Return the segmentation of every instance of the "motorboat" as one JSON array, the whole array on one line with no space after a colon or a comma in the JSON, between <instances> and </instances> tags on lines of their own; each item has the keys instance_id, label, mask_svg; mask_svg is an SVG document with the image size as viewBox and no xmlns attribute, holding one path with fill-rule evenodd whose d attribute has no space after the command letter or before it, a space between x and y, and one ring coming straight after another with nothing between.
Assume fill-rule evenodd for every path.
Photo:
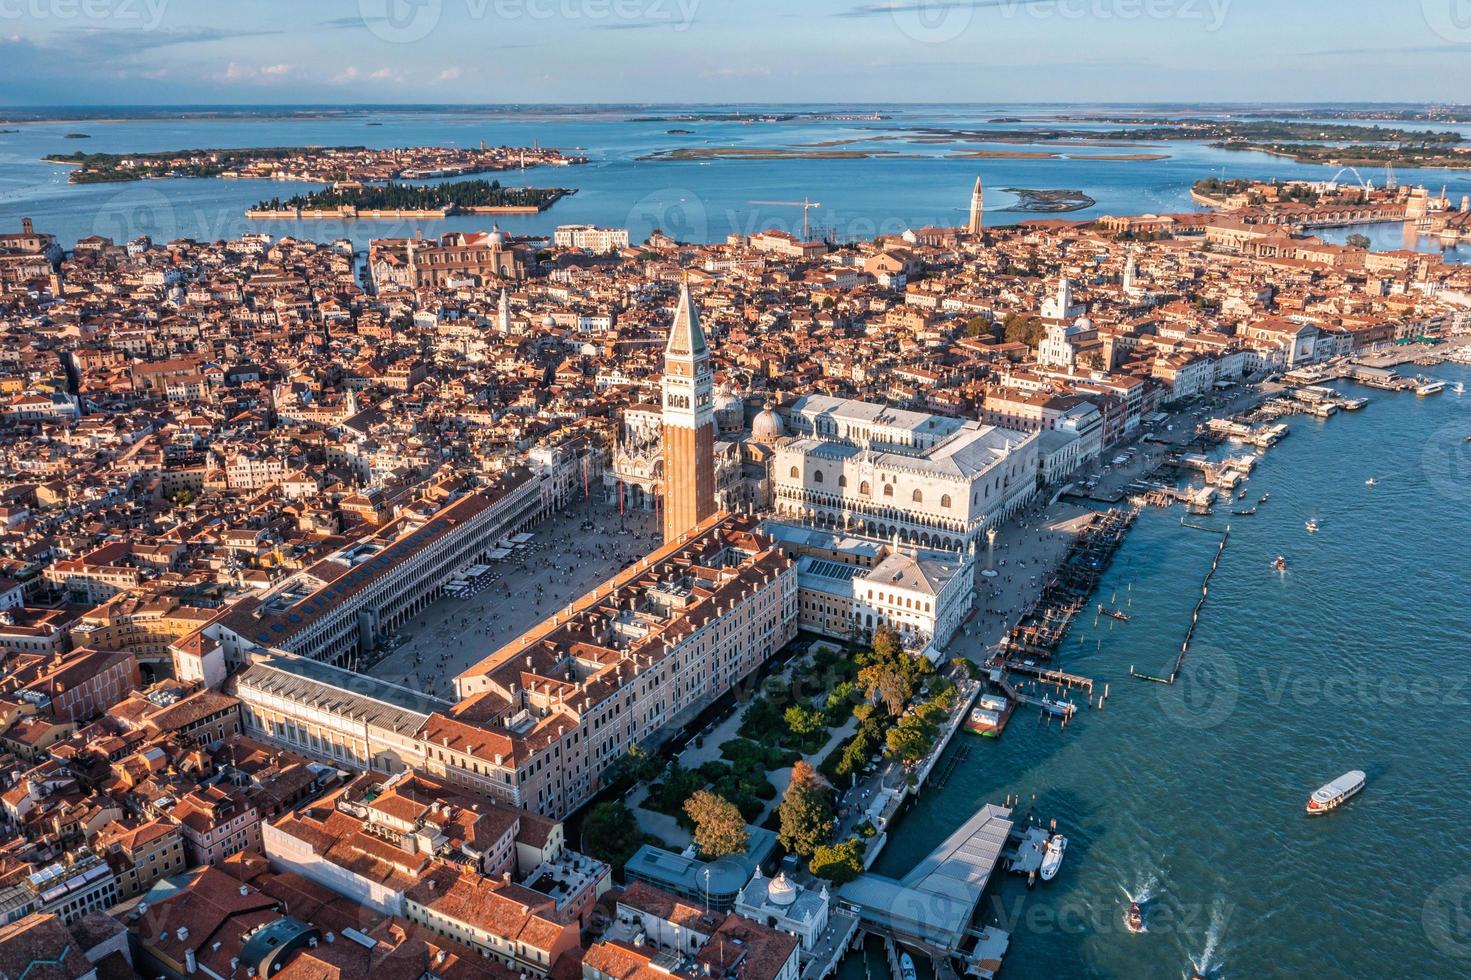
<instances>
[{"instance_id":1,"label":"motorboat","mask_svg":"<svg viewBox=\"0 0 1471 980\"><path fill-rule=\"evenodd\" d=\"M1272 563L1272 567L1279 572L1285 572L1287 565L1285 557L1279 554Z\"/></svg>"},{"instance_id":2,"label":"motorboat","mask_svg":"<svg viewBox=\"0 0 1471 980\"><path fill-rule=\"evenodd\" d=\"M1320 522L1316 519L1310 519L1305 522L1305 528L1308 533L1317 533L1321 527Z\"/></svg>"},{"instance_id":3,"label":"motorboat","mask_svg":"<svg viewBox=\"0 0 1471 980\"><path fill-rule=\"evenodd\" d=\"M902 980L917 980L917 971L913 960L909 953L905 952L900 954L900 972Z\"/></svg>"},{"instance_id":4,"label":"motorboat","mask_svg":"<svg viewBox=\"0 0 1471 980\"><path fill-rule=\"evenodd\" d=\"M1354 770L1346 773L1315 791L1308 800L1306 808L1307 815L1320 815L1331 811L1362 791L1366 783L1366 774L1362 771Z\"/></svg>"},{"instance_id":5,"label":"motorboat","mask_svg":"<svg viewBox=\"0 0 1471 980\"><path fill-rule=\"evenodd\" d=\"M1457 395L1464 395L1465 391L1464 383L1457 381L1452 387L1452 392Z\"/></svg>"},{"instance_id":6,"label":"motorboat","mask_svg":"<svg viewBox=\"0 0 1471 980\"><path fill-rule=\"evenodd\" d=\"M1130 622L1131 618L1128 613L1118 609L1108 609L1101 603L1096 607L1099 614L1124 623Z\"/></svg>"},{"instance_id":7,"label":"motorboat","mask_svg":"<svg viewBox=\"0 0 1471 980\"><path fill-rule=\"evenodd\" d=\"M1068 842L1066 837L1060 834L1053 834L1047 844L1040 870L1040 876L1045 881L1052 880L1057 874L1061 866Z\"/></svg>"},{"instance_id":8,"label":"motorboat","mask_svg":"<svg viewBox=\"0 0 1471 980\"><path fill-rule=\"evenodd\" d=\"M1370 477L1365 481L1365 485L1371 487L1377 485L1377 478ZM1468 437L1468 441L1471 441L1471 437Z\"/></svg>"},{"instance_id":9,"label":"motorboat","mask_svg":"<svg viewBox=\"0 0 1471 980\"><path fill-rule=\"evenodd\" d=\"M1254 516L1257 512L1257 507L1254 506L1249 508L1232 510L1232 514L1235 516Z\"/></svg>"},{"instance_id":10,"label":"motorboat","mask_svg":"<svg viewBox=\"0 0 1471 980\"><path fill-rule=\"evenodd\" d=\"M1441 393L1447 386L1446 382L1442 381L1427 381L1415 387L1415 392L1417 396L1424 397Z\"/></svg>"},{"instance_id":11,"label":"motorboat","mask_svg":"<svg viewBox=\"0 0 1471 980\"><path fill-rule=\"evenodd\" d=\"M1144 917L1140 903L1136 902L1131 903L1124 916L1124 923L1127 930L1131 933L1140 933L1145 931Z\"/></svg>"},{"instance_id":12,"label":"motorboat","mask_svg":"<svg viewBox=\"0 0 1471 980\"><path fill-rule=\"evenodd\" d=\"M1259 499L1259 504L1265 504L1269 499L1271 493L1264 493Z\"/></svg>"}]
</instances>

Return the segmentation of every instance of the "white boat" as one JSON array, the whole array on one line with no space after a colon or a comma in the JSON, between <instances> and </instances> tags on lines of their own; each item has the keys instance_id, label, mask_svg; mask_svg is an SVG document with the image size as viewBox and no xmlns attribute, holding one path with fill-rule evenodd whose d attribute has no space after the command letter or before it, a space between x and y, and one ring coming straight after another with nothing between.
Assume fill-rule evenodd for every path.
<instances>
[{"instance_id":1,"label":"white boat","mask_svg":"<svg viewBox=\"0 0 1471 980\"><path fill-rule=\"evenodd\" d=\"M1457 395L1464 395L1465 391L1464 383L1457 381L1452 387L1452 392Z\"/></svg>"},{"instance_id":2,"label":"white boat","mask_svg":"<svg viewBox=\"0 0 1471 980\"><path fill-rule=\"evenodd\" d=\"M900 971L902 980L917 980L917 971L913 960L909 954L906 952L900 954Z\"/></svg>"},{"instance_id":3,"label":"white boat","mask_svg":"<svg viewBox=\"0 0 1471 980\"><path fill-rule=\"evenodd\" d=\"M1068 842L1066 837L1060 834L1054 834L1048 842L1040 869L1040 876L1044 881L1053 879L1059 871Z\"/></svg>"},{"instance_id":4,"label":"white boat","mask_svg":"<svg viewBox=\"0 0 1471 980\"><path fill-rule=\"evenodd\" d=\"M1315 533L1319 531L1321 526L1319 522L1315 519L1310 519L1305 523L1305 527L1308 533Z\"/></svg>"},{"instance_id":5,"label":"white boat","mask_svg":"<svg viewBox=\"0 0 1471 980\"><path fill-rule=\"evenodd\" d=\"M1415 390L1416 395L1421 397L1433 395L1441 393L1446 387L1446 382L1442 381L1428 381L1419 385Z\"/></svg>"},{"instance_id":6,"label":"white boat","mask_svg":"<svg viewBox=\"0 0 1471 980\"><path fill-rule=\"evenodd\" d=\"M1355 770L1346 773L1315 791L1307 802L1306 811L1309 815L1317 815L1329 812L1359 793L1365 787L1366 777L1363 771Z\"/></svg>"},{"instance_id":7,"label":"white boat","mask_svg":"<svg viewBox=\"0 0 1471 980\"><path fill-rule=\"evenodd\" d=\"M1377 485L1377 480L1372 477L1365 481L1367 486L1371 487Z\"/></svg>"},{"instance_id":8,"label":"white boat","mask_svg":"<svg viewBox=\"0 0 1471 980\"><path fill-rule=\"evenodd\" d=\"M1055 699L1045 694L1041 700L1041 706L1044 711L1052 715L1067 718L1071 717L1077 709L1073 703L1059 698Z\"/></svg>"}]
</instances>

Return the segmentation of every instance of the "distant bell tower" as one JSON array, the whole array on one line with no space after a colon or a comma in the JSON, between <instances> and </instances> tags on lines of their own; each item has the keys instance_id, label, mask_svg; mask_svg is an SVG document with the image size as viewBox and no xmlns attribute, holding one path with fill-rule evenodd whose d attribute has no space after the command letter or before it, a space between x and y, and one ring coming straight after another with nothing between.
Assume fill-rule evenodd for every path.
<instances>
[{"instance_id":1,"label":"distant bell tower","mask_svg":"<svg viewBox=\"0 0 1471 980\"><path fill-rule=\"evenodd\" d=\"M683 285L666 348L662 411L663 431L664 541L672 542L715 513L713 388L709 351L686 281Z\"/></svg>"},{"instance_id":2,"label":"distant bell tower","mask_svg":"<svg viewBox=\"0 0 1471 980\"><path fill-rule=\"evenodd\" d=\"M971 196L967 229L968 234L975 235L981 235L984 230L983 207L984 203L983 184L981 179L978 175Z\"/></svg>"}]
</instances>

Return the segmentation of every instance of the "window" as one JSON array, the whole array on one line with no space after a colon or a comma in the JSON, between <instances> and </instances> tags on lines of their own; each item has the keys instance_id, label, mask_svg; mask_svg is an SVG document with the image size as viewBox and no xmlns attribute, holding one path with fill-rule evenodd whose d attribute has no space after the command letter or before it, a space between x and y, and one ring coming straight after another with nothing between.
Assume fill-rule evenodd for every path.
<instances>
[{"instance_id":1,"label":"window","mask_svg":"<svg viewBox=\"0 0 1471 980\"><path fill-rule=\"evenodd\" d=\"M795 479L799 478L799 472L798 467L794 466L790 468L790 478Z\"/></svg>"},{"instance_id":2,"label":"window","mask_svg":"<svg viewBox=\"0 0 1471 980\"><path fill-rule=\"evenodd\" d=\"M940 503L941 508L946 509L950 509L952 505L952 501L950 495L942 495Z\"/></svg>"},{"instance_id":3,"label":"window","mask_svg":"<svg viewBox=\"0 0 1471 980\"><path fill-rule=\"evenodd\" d=\"M824 483L824 474L819 470L814 472L813 478L814 483L820 484Z\"/></svg>"},{"instance_id":4,"label":"window","mask_svg":"<svg viewBox=\"0 0 1471 980\"><path fill-rule=\"evenodd\" d=\"M840 474L838 478L838 486L841 488L846 488L847 484L846 475Z\"/></svg>"},{"instance_id":5,"label":"window","mask_svg":"<svg viewBox=\"0 0 1471 980\"><path fill-rule=\"evenodd\" d=\"M917 503L923 503L923 495L921 490L915 489L912 494L912 502Z\"/></svg>"},{"instance_id":6,"label":"window","mask_svg":"<svg viewBox=\"0 0 1471 980\"><path fill-rule=\"evenodd\" d=\"M871 496L871 487L868 481L864 481L860 483L859 492L860 496Z\"/></svg>"},{"instance_id":7,"label":"window","mask_svg":"<svg viewBox=\"0 0 1471 980\"><path fill-rule=\"evenodd\" d=\"M893 484L887 484L884 486L883 495L886 497L893 497L894 493Z\"/></svg>"}]
</instances>

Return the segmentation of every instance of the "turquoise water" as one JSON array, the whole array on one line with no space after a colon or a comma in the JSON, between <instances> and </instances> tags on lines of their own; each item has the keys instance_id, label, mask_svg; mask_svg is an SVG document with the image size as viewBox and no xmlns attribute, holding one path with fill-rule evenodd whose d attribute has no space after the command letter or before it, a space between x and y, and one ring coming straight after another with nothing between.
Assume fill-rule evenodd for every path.
<instances>
[{"instance_id":1,"label":"turquoise water","mask_svg":"<svg viewBox=\"0 0 1471 980\"><path fill-rule=\"evenodd\" d=\"M1372 400L1362 412L1320 421L1296 417L1290 437L1268 453L1249 484L1249 500L1272 494L1256 517L1230 517L1232 534L1177 687L1131 681L1128 667L1167 675L1219 537L1179 526L1179 509L1145 512L1101 585L1100 599L1130 606L1131 624L1086 621L1068 642L1062 665L1112 687L1105 710L1084 712L1064 734L1020 712L1000 741L971 738L970 757L944 788L921 798L903 818L876 870L900 875L980 804L1018 793L1071 839L1060 878L1030 891L1010 878L988 893L980 918L1013 930L1006 978L1181 976L1208 951L1212 976L1451 977L1471 973L1471 840L1463 832L1471 759L1463 740L1471 682L1465 657L1471 614L1466 592L1471 505L1471 395L1422 398L1339 385ZM1369 774L1366 792L1328 817L1308 819L1302 809L1311 790L1355 767ZM1121 927L1126 893L1149 893L1146 934L1130 935ZM1433 373L1471 384L1471 370L1446 365ZM1268 566L1279 553L1290 563L1281 577ZM864 973L856 958L843 969L846 980ZM1316 536L1303 529L1311 516L1323 524Z\"/></svg>"},{"instance_id":2,"label":"turquoise water","mask_svg":"<svg viewBox=\"0 0 1471 980\"><path fill-rule=\"evenodd\" d=\"M1071 111L1068 106L877 107L890 118L879 121L707 122L636 122L634 117L675 113L673 108L371 111L345 117L169 119L6 124L20 132L0 135L0 227L11 228L25 215L67 243L95 233L122 240L146 233L161 241L182 236L216 240L249 230L329 240L348 236L362 248L371 237L485 228L485 217L423 222L361 221L247 222L242 211L259 200L308 189L311 185L265 181L178 180L83 186L66 184L67 168L39 162L45 153L160 150L220 146L301 145L407 145L542 144L580 152L593 160L585 168L533 168L501 180L577 187L580 191L539 216L501 216L500 225L515 234L547 234L558 224L580 222L626 227L639 242L656 226L685 241L713 241L766 228L801 231L801 209L750 203L812 199L824 206L811 214L820 229L847 240L918 227L962 223L975 176L982 175L988 188L988 222L1005 225L1027 216L1008 210L1017 200L1002 188L1077 189L1096 199L1097 205L1070 217L1197 210L1187 194L1194 181L1210 175L1327 179L1337 168L1300 165L1268 155L1226 152L1200 144L1173 142L1122 147L919 142L914 127L1026 130L1030 124L991 124L997 116L1045 117ZM899 157L861 160L642 161L648 153L680 147L786 147L875 138L834 148L892 151ZM1448 186L1453 199L1471 191L1471 179L1463 172L1403 171L1400 180ZM950 159L951 154L975 149L1055 152L1064 159ZM1107 161L1098 155L1163 153L1159 161ZM793 106L777 110L835 111L835 107ZM72 131L90 135L85 141L64 139ZM670 135L670 129L691 129L692 136Z\"/></svg>"}]
</instances>

